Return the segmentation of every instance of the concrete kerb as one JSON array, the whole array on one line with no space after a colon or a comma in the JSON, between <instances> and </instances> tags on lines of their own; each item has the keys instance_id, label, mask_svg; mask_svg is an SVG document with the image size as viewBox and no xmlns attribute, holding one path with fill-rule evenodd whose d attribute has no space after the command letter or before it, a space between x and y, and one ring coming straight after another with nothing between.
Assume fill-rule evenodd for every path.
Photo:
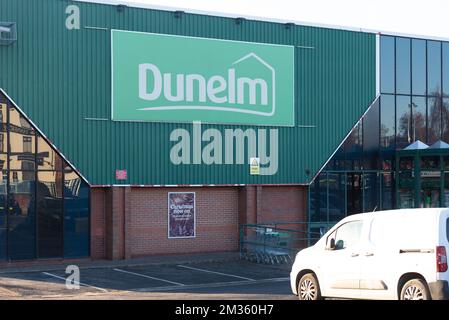
<instances>
[{"instance_id":1,"label":"concrete kerb","mask_svg":"<svg viewBox=\"0 0 449 320\"><path fill-rule=\"evenodd\" d=\"M61 268L72 264L77 266L82 269L96 269L105 268L128 267L135 267L157 265L190 264L197 263L204 263L225 262L236 261L240 259L239 252L226 252L224 253L211 253L193 254L175 255L153 256L142 258L135 258L124 260L116 260L112 261L108 260L86 261L78 262L80 261L62 261L57 263L41 264L33 266L8 266L4 267L0 266L0 274L15 273L38 272L61 270Z\"/></svg>"}]
</instances>

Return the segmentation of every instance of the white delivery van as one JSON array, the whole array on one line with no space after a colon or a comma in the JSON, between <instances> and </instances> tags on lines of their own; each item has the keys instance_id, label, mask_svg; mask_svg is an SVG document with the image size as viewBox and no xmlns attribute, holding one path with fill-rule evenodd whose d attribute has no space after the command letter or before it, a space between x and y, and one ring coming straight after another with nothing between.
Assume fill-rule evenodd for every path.
<instances>
[{"instance_id":1,"label":"white delivery van","mask_svg":"<svg viewBox=\"0 0 449 320\"><path fill-rule=\"evenodd\" d=\"M329 230L316 244L299 252L296 256L290 276L292 291L302 300L315 300L325 297L335 297L359 299L399 299L403 300L436 299L449 299L447 252L449 248L449 208L432 208L430 209L403 209L359 214L346 217Z\"/></svg>"}]
</instances>

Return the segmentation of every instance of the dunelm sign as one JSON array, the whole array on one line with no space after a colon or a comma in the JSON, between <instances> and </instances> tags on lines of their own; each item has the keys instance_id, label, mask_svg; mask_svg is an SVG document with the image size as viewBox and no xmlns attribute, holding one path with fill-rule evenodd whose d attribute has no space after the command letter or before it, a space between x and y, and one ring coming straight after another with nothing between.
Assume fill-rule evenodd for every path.
<instances>
[{"instance_id":1,"label":"dunelm sign","mask_svg":"<svg viewBox=\"0 0 449 320\"><path fill-rule=\"evenodd\" d=\"M245 124L283 126L294 126L294 47L287 46L157 34L112 30L112 119L120 121L148 121L185 122L200 121L204 123Z\"/></svg>"}]
</instances>

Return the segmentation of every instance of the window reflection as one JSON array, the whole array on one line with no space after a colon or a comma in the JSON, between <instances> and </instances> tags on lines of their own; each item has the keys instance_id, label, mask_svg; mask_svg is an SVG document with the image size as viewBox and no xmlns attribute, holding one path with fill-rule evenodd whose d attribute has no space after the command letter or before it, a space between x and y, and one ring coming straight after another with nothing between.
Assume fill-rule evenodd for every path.
<instances>
[{"instance_id":1,"label":"window reflection","mask_svg":"<svg viewBox=\"0 0 449 320\"><path fill-rule=\"evenodd\" d=\"M396 93L403 94L410 94L411 81L410 74L410 39L406 38L397 38L396 41Z\"/></svg>"},{"instance_id":2,"label":"window reflection","mask_svg":"<svg viewBox=\"0 0 449 320\"><path fill-rule=\"evenodd\" d=\"M384 173L381 175L382 179L382 210L386 210L393 209L395 201L393 200L395 199L394 194L394 183L393 179L394 175L391 173Z\"/></svg>"},{"instance_id":3,"label":"window reflection","mask_svg":"<svg viewBox=\"0 0 449 320\"><path fill-rule=\"evenodd\" d=\"M74 172L69 169L63 171L63 160L41 136L36 141L36 132L29 122L20 113L17 109L6 104L8 100L0 92L0 260L21 260L38 258L69 257L84 257L89 255L89 186ZM40 171L36 172L36 160ZM64 217L66 221L63 229Z\"/></svg>"},{"instance_id":4,"label":"window reflection","mask_svg":"<svg viewBox=\"0 0 449 320\"><path fill-rule=\"evenodd\" d=\"M10 122L9 126L10 130L9 137L10 135L10 170L35 170L35 132L30 123L14 108L10 108Z\"/></svg>"},{"instance_id":5,"label":"window reflection","mask_svg":"<svg viewBox=\"0 0 449 320\"><path fill-rule=\"evenodd\" d=\"M442 69L443 89L443 95L447 97L449 97L449 43L445 42L443 45L442 49L443 53L442 62Z\"/></svg>"},{"instance_id":6,"label":"window reflection","mask_svg":"<svg viewBox=\"0 0 449 320\"><path fill-rule=\"evenodd\" d=\"M413 39L412 42L412 93L416 95L426 95L426 41L424 40Z\"/></svg>"},{"instance_id":7,"label":"window reflection","mask_svg":"<svg viewBox=\"0 0 449 320\"><path fill-rule=\"evenodd\" d=\"M9 258L13 260L22 260L35 258L36 254L35 249L35 191L35 177L34 172L14 171L10 179L10 187L7 206L9 215L8 220L9 229L8 236L8 250ZM13 175L17 179L12 179Z\"/></svg>"},{"instance_id":8,"label":"window reflection","mask_svg":"<svg viewBox=\"0 0 449 320\"><path fill-rule=\"evenodd\" d=\"M380 210L379 195L379 189L380 179L377 173L365 173L363 177L363 190L364 188L363 211L366 212L371 212L375 210Z\"/></svg>"},{"instance_id":9,"label":"window reflection","mask_svg":"<svg viewBox=\"0 0 449 320\"><path fill-rule=\"evenodd\" d=\"M411 104L410 97L406 96L396 96L396 128L397 132L396 137L396 148L401 149L407 146L412 142L411 121Z\"/></svg>"},{"instance_id":10,"label":"window reflection","mask_svg":"<svg viewBox=\"0 0 449 320\"><path fill-rule=\"evenodd\" d=\"M380 145L382 149L386 150L395 148L395 121L394 123L395 115L395 101L393 95L382 95L381 100L381 119L380 134L381 136Z\"/></svg>"},{"instance_id":11,"label":"window reflection","mask_svg":"<svg viewBox=\"0 0 449 320\"><path fill-rule=\"evenodd\" d=\"M81 257L89 255L89 215L90 201L89 203L90 191L89 186L83 181L79 175L75 172L66 164L64 171L65 180L64 189L64 206L65 210L64 235L64 257Z\"/></svg>"},{"instance_id":12,"label":"window reflection","mask_svg":"<svg viewBox=\"0 0 449 320\"><path fill-rule=\"evenodd\" d=\"M346 178L344 173L329 173L328 176L329 200L329 221L334 221L336 222L342 219L346 215L345 208L345 188Z\"/></svg>"},{"instance_id":13,"label":"window reflection","mask_svg":"<svg viewBox=\"0 0 449 320\"><path fill-rule=\"evenodd\" d=\"M441 43L436 41L427 41L427 54L428 66L427 64L428 72L428 90L427 88L428 95L437 96L441 95Z\"/></svg>"},{"instance_id":14,"label":"window reflection","mask_svg":"<svg viewBox=\"0 0 449 320\"><path fill-rule=\"evenodd\" d=\"M309 210L310 214L310 222L328 222L327 215L327 173L321 173L314 181L310 189L310 206Z\"/></svg>"},{"instance_id":15,"label":"window reflection","mask_svg":"<svg viewBox=\"0 0 449 320\"><path fill-rule=\"evenodd\" d=\"M37 193L38 234L39 256L41 258L49 258L62 256L62 227L63 219L62 217L63 203L62 199L63 193L62 187L63 183L63 177L62 172L52 171L44 171L42 172L38 172Z\"/></svg>"},{"instance_id":16,"label":"window reflection","mask_svg":"<svg viewBox=\"0 0 449 320\"><path fill-rule=\"evenodd\" d=\"M39 170L62 170L63 163L62 159L51 147L45 140L42 136L38 135L38 143L37 162Z\"/></svg>"},{"instance_id":17,"label":"window reflection","mask_svg":"<svg viewBox=\"0 0 449 320\"><path fill-rule=\"evenodd\" d=\"M413 128L412 133L413 141L419 140L426 143L426 99L423 97L412 97L412 127Z\"/></svg>"},{"instance_id":18,"label":"window reflection","mask_svg":"<svg viewBox=\"0 0 449 320\"><path fill-rule=\"evenodd\" d=\"M363 161L364 159L363 168L366 170L374 170L378 169L379 165L378 160L379 162L379 104L377 101L366 114L363 120Z\"/></svg>"},{"instance_id":19,"label":"window reflection","mask_svg":"<svg viewBox=\"0 0 449 320\"><path fill-rule=\"evenodd\" d=\"M441 138L441 125L442 127L441 121L442 111L440 98L429 98L428 101L428 144L430 145L432 144Z\"/></svg>"},{"instance_id":20,"label":"window reflection","mask_svg":"<svg viewBox=\"0 0 449 320\"><path fill-rule=\"evenodd\" d=\"M362 158L363 126L363 122L359 121L347 138L344 144L345 151L346 157L346 167L350 170L360 170L362 166Z\"/></svg>"},{"instance_id":21,"label":"window reflection","mask_svg":"<svg viewBox=\"0 0 449 320\"><path fill-rule=\"evenodd\" d=\"M395 65L394 61L395 53L394 55L395 50L394 45L395 41L393 37L383 36L381 38L381 51L380 56L381 62L381 89L382 93L394 93L394 75Z\"/></svg>"},{"instance_id":22,"label":"window reflection","mask_svg":"<svg viewBox=\"0 0 449 320\"><path fill-rule=\"evenodd\" d=\"M443 106L442 110L443 114L442 117L443 135L442 140L446 142L449 142L449 98L444 98L443 101Z\"/></svg>"}]
</instances>

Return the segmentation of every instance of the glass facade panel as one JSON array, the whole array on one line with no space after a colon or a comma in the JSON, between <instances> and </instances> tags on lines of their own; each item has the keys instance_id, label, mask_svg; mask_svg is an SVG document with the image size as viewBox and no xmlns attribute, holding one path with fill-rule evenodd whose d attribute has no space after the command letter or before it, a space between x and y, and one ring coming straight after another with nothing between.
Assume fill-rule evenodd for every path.
<instances>
[{"instance_id":1,"label":"glass facade panel","mask_svg":"<svg viewBox=\"0 0 449 320\"><path fill-rule=\"evenodd\" d=\"M38 134L38 145L37 158L38 170L62 170L63 165L63 161L61 157L57 154L45 140L45 139Z\"/></svg>"},{"instance_id":2,"label":"glass facade panel","mask_svg":"<svg viewBox=\"0 0 449 320\"><path fill-rule=\"evenodd\" d=\"M394 77L395 63L394 59L395 55L395 41L394 37L381 36L381 50L380 54L381 64L381 93L394 93L395 89L394 88L394 81L395 83Z\"/></svg>"},{"instance_id":3,"label":"glass facade panel","mask_svg":"<svg viewBox=\"0 0 449 320\"><path fill-rule=\"evenodd\" d=\"M394 182L394 174L392 173L383 173L381 174L382 180L381 188L382 206L382 210L387 210L392 209L394 208L395 200L394 202L395 197Z\"/></svg>"},{"instance_id":4,"label":"glass facade panel","mask_svg":"<svg viewBox=\"0 0 449 320\"><path fill-rule=\"evenodd\" d=\"M347 215L354 214L363 212L362 186L362 178L360 174L354 173L348 173L347 176Z\"/></svg>"},{"instance_id":5,"label":"glass facade panel","mask_svg":"<svg viewBox=\"0 0 449 320\"><path fill-rule=\"evenodd\" d=\"M327 173L321 173L313 182L310 187L310 206L309 210L310 216L310 222L328 222L327 211Z\"/></svg>"},{"instance_id":6,"label":"glass facade panel","mask_svg":"<svg viewBox=\"0 0 449 320\"><path fill-rule=\"evenodd\" d=\"M427 139L426 138L426 99L423 97L412 97L412 135L413 141L419 140L425 143Z\"/></svg>"},{"instance_id":7,"label":"glass facade panel","mask_svg":"<svg viewBox=\"0 0 449 320\"><path fill-rule=\"evenodd\" d=\"M10 118L9 131L10 143L10 170L35 170L35 130L32 128L30 123L24 118L21 115L15 108L10 108L9 116Z\"/></svg>"},{"instance_id":8,"label":"glass facade panel","mask_svg":"<svg viewBox=\"0 0 449 320\"><path fill-rule=\"evenodd\" d=\"M438 156L425 156L427 157L422 157L421 160L420 166L422 170L439 170L440 168L440 157Z\"/></svg>"},{"instance_id":9,"label":"glass facade panel","mask_svg":"<svg viewBox=\"0 0 449 320\"><path fill-rule=\"evenodd\" d=\"M65 211L64 222L64 257L83 257L89 255L89 226L90 198L90 187L67 165L64 174L65 178L64 193L64 207Z\"/></svg>"},{"instance_id":10,"label":"glass facade panel","mask_svg":"<svg viewBox=\"0 0 449 320\"><path fill-rule=\"evenodd\" d=\"M363 176L363 212L379 211L381 206L380 205L379 191L380 185L379 177L377 173L365 173Z\"/></svg>"},{"instance_id":11,"label":"glass facade panel","mask_svg":"<svg viewBox=\"0 0 449 320\"><path fill-rule=\"evenodd\" d=\"M445 42L443 44L442 50L443 54L442 59L442 69L443 89L443 94L445 97L449 97L449 43Z\"/></svg>"},{"instance_id":12,"label":"glass facade panel","mask_svg":"<svg viewBox=\"0 0 449 320\"><path fill-rule=\"evenodd\" d=\"M443 202L443 206L445 207L449 207L449 172L444 172L444 189ZM449 230L448 231L449 233Z\"/></svg>"},{"instance_id":13,"label":"glass facade panel","mask_svg":"<svg viewBox=\"0 0 449 320\"><path fill-rule=\"evenodd\" d=\"M381 113L380 136L380 146L382 151L395 149L395 97L392 95L381 95Z\"/></svg>"},{"instance_id":14,"label":"glass facade panel","mask_svg":"<svg viewBox=\"0 0 449 320\"><path fill-rule=\"evenodd\" d=\"M413 208L415 207L414 202L414 198L413 189L405 188L401 188L398 193L399 197L398 201L399 203L399 208Z\"/></svg>"},{"instance_id":15,"label":"glass facade panel","mask_svg":"<svg viewBox=\"0 0 449 320\"><path fill-rule=\"evenodd\" d=\"M337 222L346 216L345 191L346 178L344 173L328 173L329 207L329 221Z\"/></svg>"},{"instance_id":16,"label":"glass facade panel","mask_svg":"<svg viewBox=\"0 0 449 320\"><path fill-rule=\"evenodd\" d=\"M35 172L14 171L10 176L10 187L8 197L8 255L11 260L21 260L32 259L36 257L36 247L35 202Z\"/></svg>"},{"instance_id":17,"label":"glass facade panel","mask_svg":"<svg viewBox=\"0 0 449 320\"><path fill-rule=\"evenodd\" d=\"M409 152L401 153L403 149L418 140L430 145L441 139L449 144L449 43L444 42L399 37L381 36L380 46L380 64L381 96L379 105L373 105L352 131L339 150L313 184L313 208L322 208L313 210L314 219L322 224L326 222L333 224L332 216L347 215L381 209L445 206L449 206L449 155L444 155L442 150L431 149L418 154L418 158L423 157L423 161L415 163L415 156L408 157ZM442 153L442 158L424 158L426 153ZM339 185L343 178L347 180L345 186ZM444 186L442 179L442 170L447 170L444 174ZM415 170L420 172L419 178L415 176ZM397 160L396 156L408 155Z\"/></svg>"},{"instance_id":18,"label":"glass facade panel","mask_svg":"<svg viewBox=\"0 0 449 320\"><path fill-rule=\"evenodd\" d=\"M442 111L441 100L438 96L434 98L429 98L428 101L428 134L427 132L428 144L430 145L437 141L441 139L442 119Z\"/></svg>"},{"instance_id":19,"label":"glass facade panel","mask_svg":"<svg viewBox=\"0 0 449 320\"><path fill-rule=\"evenodd\" d=\"M426 40L413 39L412 42L412 94L417 95L426 95Z\"/></svg>"},{"instance_id":20,"label":"glass facade panel","mask_svg":"<svg viewBox=\"0 0 449 320\"><path fill-rule=\"evenodd\" d=\"M364 161L363 170L375 170L379 168L379 132L380 128L379 119L379 103L375 103L368 112L365 116L363 120L363 157Z\"/></svg>"},{"instance_id":21,"label":"glass facade panel","mask_svg":"<svg viewBox=\"0 0 449 320\"><path fill-rule=\"evenodd\" d=\"M401 94L410 94L411 86L410 57L410 47L411 41L407 38L396 38L396 93Z\"/></svg>"},{"instance_id":22,"label":"glass facade panel","mask_svg":"<svg viewBox=\"0 0 449 320\"><path fill-rule=\"evenodd\" d=\"M61 171L45 171L41 172L38 172L37 193L38 234L38 248L39 258L45 258L62 257L62 235L63 219L62 215L63 211L63 187L63 177Z\"/></svg>"},{"instance_id":23,"label":"glass facade panel","mask_svg":"<svg viewBox=\"0 0 449 320\"><path fill-rule=\"evenodd\" d=\"M0 260L6 260L7 258L7 220L6 189L7 185L6 181L2 180L0 182Z\"/></svg>"},{"instance_id":24,"label":"glass facade panel","mask_svg":"<svg viewBox=\"0 0 449 320\"><path fill-rule=\"evenodd\" d=\"M396 96L396 128L397 132L396 137L396 149L402 149L407 146L412 142L411 121L411 101L409 96Z\"/></svg>"},{"instance_id":25,"label":"glass facade panel","mask_svg":"<svg viewBox=\"0 0 449 320\"><path fill-rule=\"evenodd\" d=\"M427 94L433 96L440 96L441 94L441 43L436 41L427 41L427 58L428 62L427 67Z\"/></svg>"},{"instance_id":26,"label":"glass facade panel","mask_svg":"<svg viewBox=\"0 0 449 320\"><path fill-rule=\"evenodd\" d=\"M351 132L344 144L345 154L345 163L346 161L345 167L349 170L360 170L362 166L362 154L363 148L362 150L363 134L363 127L362 122L359 122L354 128Z\"/></svg>"},{"instance_id":27,"label":"glass facade panel","mask_svg":"<svg viewBox=\"0 0 449 320\"><path fill-rule=\"evenodd\" d=\"M75 173L67 165L64 171L63 160L42 137L36 138L36 131L17 109L12 107L8 99L0 93L0 260L26 260L38 258L73 257L85 257L89 255L89 219L90 213L89 186ZM36 173L36 162L39 169Z\"/></svg>"},{"instance_id":28,"label":"glass facade panel","mask_svg":"<svg viewBox=\"0 0 449 320\"><path fill-rule=\"evenodd\" d=\"M442 103L443 101L442 108L442 140L446 142L449 142L449 98L443 98Z\"/></svg>"}]
</instances>

